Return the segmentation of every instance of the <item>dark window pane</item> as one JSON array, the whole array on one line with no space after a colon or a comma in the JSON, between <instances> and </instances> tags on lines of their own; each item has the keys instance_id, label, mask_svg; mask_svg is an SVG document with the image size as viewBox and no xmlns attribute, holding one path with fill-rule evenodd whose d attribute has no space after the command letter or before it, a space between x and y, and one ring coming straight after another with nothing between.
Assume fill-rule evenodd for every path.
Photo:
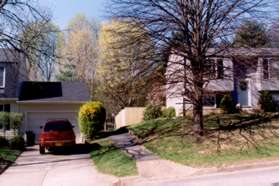
<instances>
[{"instance_id":1,"label":"dark window pane","mask_svg":"<svg viewBox=\"0 0 279 186\"><path fill-rule=\"evenodd\" d=\"M4 105L2 104L0 104L0 112L4 112Z\"/></svg>"},{"instance_id":2,"label":"dark window pane","mask_svg":"<svg viewBox=\"0 0 279 186\"><path fill-rule=\"evenodd\" d=\"M4 68L5 67L0 67L0 87L4 87L4 70L5 72Z\"/></svg>"},{"instance_id":3,"label":"dark window pane","mask_svg":"<svg viewBox=\"0 0 279 186\"><path fill-rule=\"evenodd\" d=\"M217 62L217 79L223 79L224 77L224 70L223 59L218 59Z\"/></svg>"},{"instance_id":4,"label":"dark window pane","mask_svg":"<svg viewBox=\"0 0 279 186\"><path fill-rule=\"evenodd\" d=\"M216 105L218 109L220 106L221 101L223 97L223 95L219 94L217 94L216 97Z\"/></svg>"},{"instance_id":5,"label":"dark window pane","mask_svg":"<svg viewBox=\"0 0 279 186\"><path fill-rule=\"evenodd\" d=\"M70 122L66 121L55 121L47 123L46 122L44 129L45 132L54 131L67 131L72 130L72 126Z\"/></svg>"},{"instance_id":6,"label":"dark window pane","mask_svg":"<svg viewBox=\"0 0 279 186\"><path fill-rule=\"evenodd\" d=\"M269 60L267 59L263 59L263 78L265 79L269 79Z\"/></svg>"},{"instance_id":7,"label":"dark window pane","mask_svg":"<svg viewBox=\"0 0 279 186\"><path fill-rule=\"evenodd\" d=\"M216 102L216 100L215 95L205 95L203 99L203 104L204 106L208 106L212 107L215 106Z\"/></svg>"},{"instance_id":8,"label":"dark window pane","mask_svg":"<svg viewBox=\"0 0 279 186\"><path fill-rule=\"evenodd\" d=\"M204 69L204 77L208 79L215 79L216 77L216 71L215 66L216 68L215 59L208 59L205 64L204 67L205 71Z\"/></svg>"},{"instance_id":9,"label":"dark window pane","mask_svg":"<svg viewBox=\"0 0 279 186\"><path fill-rule=\"evenodd\" d=\"M4 107L4 112L10 112L10 104L5 104Z\"/></svg>"}]
</instances>

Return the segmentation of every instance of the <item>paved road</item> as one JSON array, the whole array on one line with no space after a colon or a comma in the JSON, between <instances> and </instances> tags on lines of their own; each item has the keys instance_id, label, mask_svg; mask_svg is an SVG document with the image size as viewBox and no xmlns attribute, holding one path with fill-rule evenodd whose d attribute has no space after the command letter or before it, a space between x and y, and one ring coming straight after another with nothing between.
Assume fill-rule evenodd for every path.
<instances>
[{"instance_id":1,"label":"paved road","mask_svg":"<svg viewBox=\"0 0 279 186\"><path fill-rule=\"evenodd\" d=\"M30 148L19 157L14 165L7 169L0 177L0 186L100 186L112 185L110 184L115 181L115 178L105 175L103 175L97 172L93 165L88 152L84 151L72 152L69 154L64 155L60 153L59 155L48 154L41 156L38 152L38 147Z\"/></svg>"},{"instance_id":2,"label":"paved road","mask_svg":"<svg viewBox=\"0 0 279 186\"><path fill-rule=\"evenodd\" d=\"M279 167L271 167L269 168L263 168L247 170L240 171L228 173L221 173L203 176L195 177L184 179L179 179L181 180L175 179L169 180L165 179L155 180L138 180L128 185L133 186L139 185L158 186L279 186Z\"/></svg>"}]
</instances>

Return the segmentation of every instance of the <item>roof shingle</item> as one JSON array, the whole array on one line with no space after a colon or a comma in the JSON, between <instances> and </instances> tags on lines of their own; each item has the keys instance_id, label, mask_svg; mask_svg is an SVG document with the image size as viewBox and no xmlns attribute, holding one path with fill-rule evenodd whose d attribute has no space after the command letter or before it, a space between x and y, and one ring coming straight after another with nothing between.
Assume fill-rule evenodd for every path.
<instances>
[{"instance_id":1,"label":"roof shingle","mask_svg":"<svg viewBox=\"0 0 279 186\"><path fill-rule=\"evenodd\" d=\"M85 102L90 100L90 96L89 91L85 83L79 82L35 82L27 81L22 83L20 88L19 95L19 102L49 102L47 103L56 102Z\"/></svg>"}]
</instances>

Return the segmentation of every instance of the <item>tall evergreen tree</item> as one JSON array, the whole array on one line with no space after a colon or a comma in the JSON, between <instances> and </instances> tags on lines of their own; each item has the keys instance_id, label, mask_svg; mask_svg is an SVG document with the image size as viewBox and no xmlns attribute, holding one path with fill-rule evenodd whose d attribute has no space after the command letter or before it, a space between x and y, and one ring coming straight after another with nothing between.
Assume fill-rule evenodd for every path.
<instances>
[{"instance_id":1,"label":"tall evergreen tree","mask_svg":"<svg viewBox=\"0 0 279 186\"><path fill-rule=\"evenodd\" d=\"M260 22L252 20L245 20L236 32L235 38L233 43L234 47L249 47L254 48L267 47L269 44L269 40L267 32L267 30L264 24Z\"/></svg>"}]
</instances>

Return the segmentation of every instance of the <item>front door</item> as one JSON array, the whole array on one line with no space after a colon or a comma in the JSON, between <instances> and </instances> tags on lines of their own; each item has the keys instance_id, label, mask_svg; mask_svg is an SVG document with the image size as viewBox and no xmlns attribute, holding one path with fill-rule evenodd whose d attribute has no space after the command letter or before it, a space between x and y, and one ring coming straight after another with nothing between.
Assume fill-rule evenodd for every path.
<instances>
[{"instance_id":1,"label":"front door","mask_svg":"<svg viewBox=\"0 0 279 186\"><path fill-rule=\"evenodd\" d=\"M242 106L247 107L245 106L249 106L249 84L247 80L240 80L238 83L238 88L237 92L238 96L238 103Z\"/></svg>"}]
</instances>

